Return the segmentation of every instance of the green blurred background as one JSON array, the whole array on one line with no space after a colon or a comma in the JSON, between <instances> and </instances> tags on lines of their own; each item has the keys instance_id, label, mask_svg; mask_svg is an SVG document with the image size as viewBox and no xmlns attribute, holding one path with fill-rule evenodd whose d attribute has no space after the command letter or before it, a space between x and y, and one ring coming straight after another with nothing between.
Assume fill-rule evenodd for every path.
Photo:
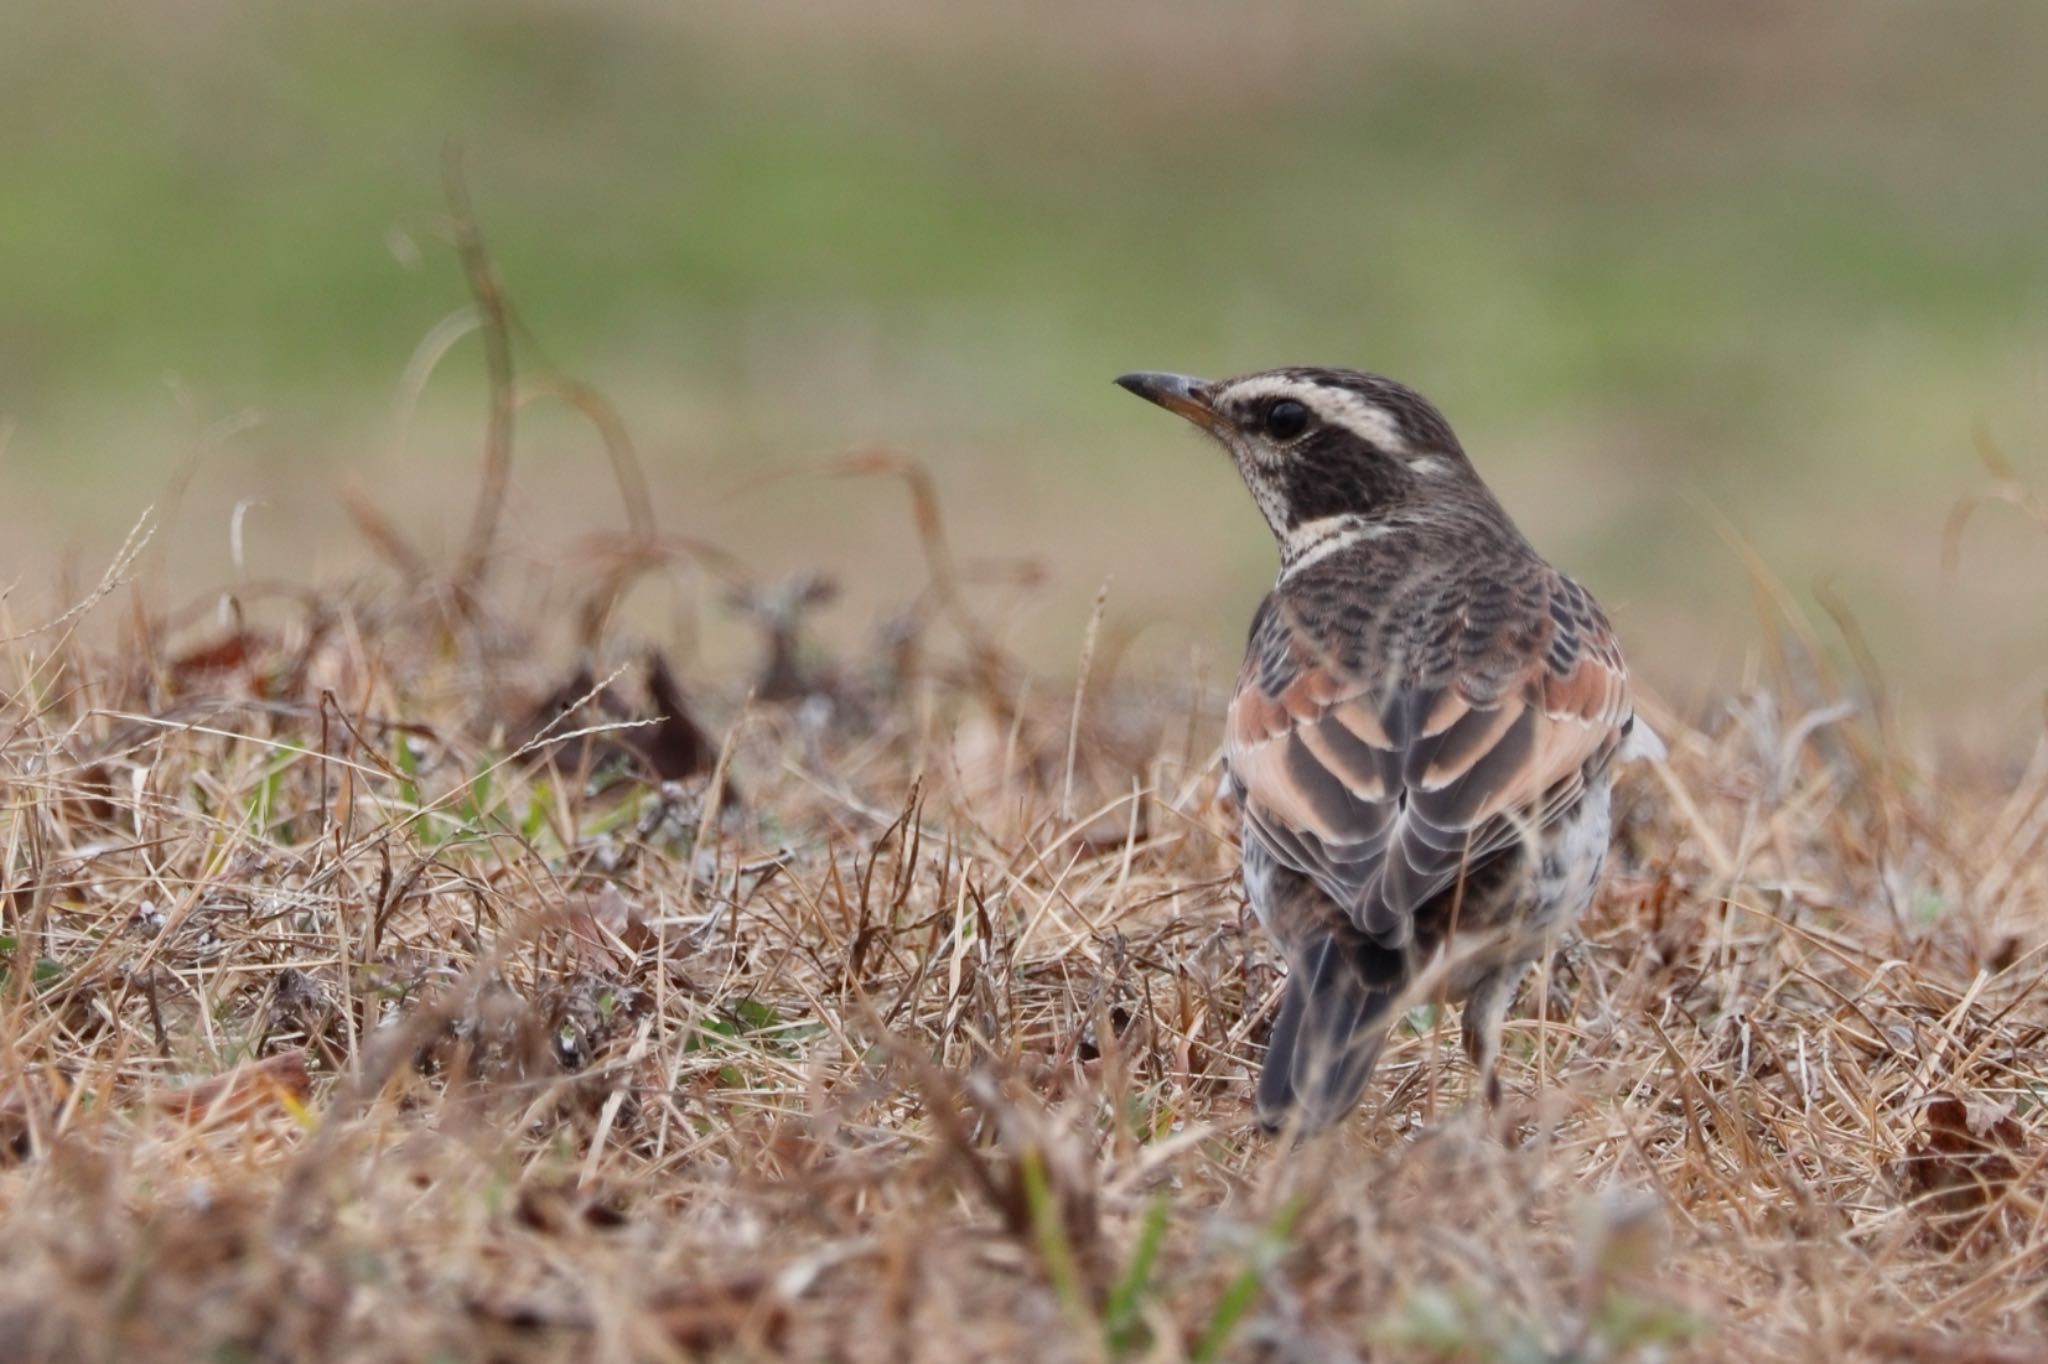
<instances>
[{"instance_id":1,"label":"green blurred background","mask_svg":"<svg viewBox=\"0 0 2048 1364\"><path fill-rule=\"evenodd\" d=\"M38 617L69 554L88 578L145 502L173 508L156 561L182 591L229 579L228 509L250 498L245 573L323 577L364 559L335 491L354 481L425 545L452 555L468 516L483 398L474 338L455 347L401 432L395 402L413 348L467 298L445 231L442 149L459 142L476 211L521 314L553 364L604 389L634 429L664 526L725 544L765 576L817 565L848 584L838 627L852 632L919 581L902 494L891 486L773 477L874 440L917 454L934 472L962 555L1044 564L1014 636L1052 670L1069 666L1096 586L1162 661L1201 647L1223 671L1273 563L1262 525L1218 454L1108 384L1130 367L1225 373L1283 363L1351 363L1401 376L1438 400L1536 541L1603 595L1658 688L1682 705L1739 679L1759 630L1744 567L1717 524L1738 528L1803 601L1829 591L1857 614L1886 673L1927 702L1967 694L1988 717L2023 715L2048 684L2047 537L2007 514L1981 518L1954 574L1940 566L1943 516L1983 480L1974 431L2034 472L2048 421L2048 8L2036 3L1394 5L773 0L744 3L154 3L0 7L0 561L18 617ZM542 558L619 519L595 438L572 414L535 410L524 419L508 541Z\"/></svg>"}]
</instances>

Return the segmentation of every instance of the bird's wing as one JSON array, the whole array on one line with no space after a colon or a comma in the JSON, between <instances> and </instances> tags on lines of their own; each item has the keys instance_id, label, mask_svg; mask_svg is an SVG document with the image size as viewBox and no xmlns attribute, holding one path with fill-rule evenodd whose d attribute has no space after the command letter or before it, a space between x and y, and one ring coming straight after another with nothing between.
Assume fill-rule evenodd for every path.
<instances>
[{"instance_id":1,"label":"bird's wing","mask_svg":"<svg viewBox=\"0 0 2048 1364\"><path fill-rule=\"evenodd\" d=\"M1448 666L1402 675L1384 660L1345 670L1282 607L1268 611L1228 718L1227 750L1233 776L1244 790L1248 837L1258 837L1279 860L1314 878L1369 936L1389 946L1406 942L1415 912L1485 860L1552 822L1572 804L1626 736L1632 717L1626 669L1610 630L1582 589L1559 576L1542 604L1494 641L1467 641L1447 654Z\"/></svg>"}]
</instances>

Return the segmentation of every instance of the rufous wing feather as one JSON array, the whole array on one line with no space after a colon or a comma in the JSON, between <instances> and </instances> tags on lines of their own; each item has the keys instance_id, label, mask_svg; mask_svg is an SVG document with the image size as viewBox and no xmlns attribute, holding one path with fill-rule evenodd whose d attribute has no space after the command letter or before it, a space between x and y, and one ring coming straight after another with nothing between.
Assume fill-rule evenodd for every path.
<instances>
[{"instance_id":1,"label":"rufous wing feather","mask_svg":"<svg viewBox=\"0 0 2048 1364\"><path fill-rule=\"evenodd\" d=\"M1560 622L1552 612L1520 661L1490 658L1482 676L1400 677L1346 674L1303 641L1293 650L1299 664L1269 693L1263 671L1249 667L1228 717L1227 748L1232 771L1245 792L1248 836L1262 837L1279 860L1314 878L1373 937L1390 945L1404 940L1415 911L1479 863L1553 821L1580 793L1587 775L1610 759L1631 719L1628 678L1603 621Z\"/></svg>"}]
</instances>

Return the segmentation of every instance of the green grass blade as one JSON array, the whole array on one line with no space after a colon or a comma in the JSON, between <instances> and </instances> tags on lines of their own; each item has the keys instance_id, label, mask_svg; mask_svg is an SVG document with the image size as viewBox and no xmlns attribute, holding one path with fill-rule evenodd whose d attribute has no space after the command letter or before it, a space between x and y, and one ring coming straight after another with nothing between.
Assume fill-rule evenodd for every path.
<instances>
[{"instance_id":1,"label":"green grass blade","mask_svg":"<svg viewBox=\"0 0 2048 1364\"><path fill-rule=\"evenodd\" d=\"M1147 1294L1171 1205L1163 1192L1149 1205L1130 1263L1109 1297L1104 1316L1106 1346L1113 1357L1119 1357L1138 1345L1139 1311Z\"/></svg>"},{"instance_id":2,"label":"green grass blade","mask_svg":"<svg viewBox=\"0 0 2048 1364\"><path fill-rule=\"evenodd\" d=\"M1093 1326L1093 1317L1083 1287L1079 1264L1049 1184L1041 1152L1031 1148L1020 1158L1019 1169L1035 1243L1064 1311L1079 1326Z\"/></svg>"},{"instance_id":3,"label":"green grass blade","mask_svg":"<svg viewBox=\"0 0 2048 1364\"><path fill-rule=\"evenodd\" d=\"M1305 1197L1298 1195L1287 1203L1261 1233L1248 1263L1227 1287L1192 1355L1197 1364L1216 1359L1256 1300L1267 1273L1286 1249L1293 1226L1306 1202Z\"/></svg>"}]
</instances>

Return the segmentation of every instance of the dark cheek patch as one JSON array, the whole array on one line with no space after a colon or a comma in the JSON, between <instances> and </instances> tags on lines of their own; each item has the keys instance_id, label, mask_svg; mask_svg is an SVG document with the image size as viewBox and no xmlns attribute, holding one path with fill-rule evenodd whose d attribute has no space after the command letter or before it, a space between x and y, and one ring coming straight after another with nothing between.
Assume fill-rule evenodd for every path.
<instances>
[{"instance_id":1,"label":"dark cheek patch","mask_svg":"<svg viewBox=\"0 0 2048 1364\"><path fill-rule=\"evenodd\" d=\"M1399 476L1389 460L1355 433L1335 427L1319 430L1291 450L1282 474L1290 527L1332 516L1366 511L1391 501L1398 489Z\"/></svg>"}]
</instances>

